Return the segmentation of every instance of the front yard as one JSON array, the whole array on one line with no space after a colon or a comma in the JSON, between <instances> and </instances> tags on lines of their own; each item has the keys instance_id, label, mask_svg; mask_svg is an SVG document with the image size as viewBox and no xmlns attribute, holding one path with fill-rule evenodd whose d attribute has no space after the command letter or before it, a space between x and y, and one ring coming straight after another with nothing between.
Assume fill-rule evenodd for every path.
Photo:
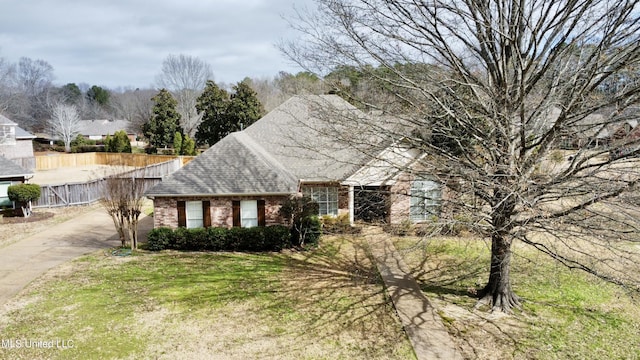
<instances>
[{"instance_id":1,"label":"front yard","mask_svg":"<svg viewBox=\"0 0 640 360\"><path fill-rule=\"evenodd\" d=\"M98 358L144 358L235 359L258 358L293 359L409 359L414 357L412 349L404 334L391 306L386 299L378 276L363 248L342 238L327 238L320 249L314 251L259 254L167 252L157 253L142 252L126 257L114 256L109 252L94 254L56 268L32 284L7 305L7 309L0 317L0 332L5 345L0 350L0 358L32 358L75 359Z\"/></svg>"}]
</instances>

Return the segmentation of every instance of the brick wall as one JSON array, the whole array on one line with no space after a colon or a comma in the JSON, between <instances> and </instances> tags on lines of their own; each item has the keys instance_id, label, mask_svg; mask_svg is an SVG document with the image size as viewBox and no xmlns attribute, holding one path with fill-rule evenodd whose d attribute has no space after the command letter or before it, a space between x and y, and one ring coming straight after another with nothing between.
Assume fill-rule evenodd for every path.
<instances>
[{"instance_id":1,"label":"brick wall","mask_svg":"<svg viewBox=\"0 0 640 360\"><path fill-rule=\"evenodd\" d=\"M177 228L178 224L178 218L177 201L210 201L211 224L215 227L233 227L232 202L246 200L265 200L265 221L267 226L279 224L283 224L284 220L278 215L282 202L286 200L288 196L268 196L266 197L190 197L170 198L158 197L154 199L154 227L164 227Z\"/></svg>"},{"instance_id":2,"label":"brick wall","mask_svg":"<svg viewBox=\"0 0 640 360\"><path fill-rule=\"evenodd\" d=\"M415 177L408 174L402 174L397 180L390 190L391 193L390 198L391 202L390 211L390 224L399 224L410 219L411 182L413 181ZM445 218L451 217L453 210L449 205L449 201L455 193L448 186L442 186L442 204L440 217Z\"/></svg>"}]
</instances>

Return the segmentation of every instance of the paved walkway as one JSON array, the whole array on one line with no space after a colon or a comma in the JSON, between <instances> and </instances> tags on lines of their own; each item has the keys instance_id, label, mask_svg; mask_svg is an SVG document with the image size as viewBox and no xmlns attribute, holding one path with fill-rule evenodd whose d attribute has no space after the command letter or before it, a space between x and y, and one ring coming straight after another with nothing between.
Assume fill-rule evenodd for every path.
<instances>
[{"instance_id":1,"label":"paved walkway","mask_svg":"<svg viewBox=\"0 0 640 360\"><path fill-rule=\"evenodd\" d=\"M0 249L0 306L4 304L28 284L51 268L80 256L99 249L119 246L120 242L111 219L107 214L104 209L100 208L81 215L65 222L53 226L47 230L33 235ZM139 238L144 239L147 233L152 227L152 219L142 214L139 227L140 233Z\"/></svg>"},{"instance_id":2,"label":"paved walkway","mask_svg":"<svg viewBox=\"0 0 640 360\"><path fill-rule=\"evenodd\" d=\"M417 356L418 360L437 359L462 359L447 331L440 317L420 289L418 284L410 273L407 266L387 236L372 229L372 233L366 236L376 261L376 264L385 284L388 293L393 302L394 306Z\"/></svg>"}]
</instances>

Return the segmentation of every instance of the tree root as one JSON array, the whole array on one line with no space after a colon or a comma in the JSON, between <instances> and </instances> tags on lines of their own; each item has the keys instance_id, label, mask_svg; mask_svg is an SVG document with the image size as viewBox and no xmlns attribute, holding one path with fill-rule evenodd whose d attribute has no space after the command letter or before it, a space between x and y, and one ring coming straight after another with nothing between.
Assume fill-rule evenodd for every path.
<instances>
[{"instance_id":1,"label":"tree root","mask_svg":"<svg viewBox=\"0 0 640 360\"><path fill-rule=\"evenodd\" d=\"M474 310L485 306L489 307L491 312L498 311L509 314L513 313L513 308L521 309L521 305L520 298L512 292L504 293L492 294L483 290L479 292L479 299L475 306L474 305Z\"/></svg>"}]
</instances>

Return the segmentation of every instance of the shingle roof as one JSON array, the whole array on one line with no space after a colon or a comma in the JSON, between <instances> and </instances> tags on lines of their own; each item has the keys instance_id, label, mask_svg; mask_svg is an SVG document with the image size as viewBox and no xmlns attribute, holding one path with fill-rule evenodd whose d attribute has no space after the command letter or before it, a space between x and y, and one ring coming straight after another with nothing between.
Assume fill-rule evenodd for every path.
<instances>
[{"instance_id":1,"label":"shingle roof","mask_svg":"<svg viewBox=\"0 0 640 360\"><path fill-rule=\"evenodd\" d=\"M1 114L0 115L0 125L17 125L17 124Z\"/></svg>"},{"instance_id":2,"label":"shingle roof","mask_svg":"<svg viewBox=\"0 0 640 360\"><path fill-rule=\"evenodd\" d=\"M290 194L296 192L298 183L296 178L254 141L244 133L238 132L229 135L213 146L179 170L168 177L147 192L148 196L179 195L204 195L273 194Z\"/></svg>"},{"instance_id":3,"label":"shingle roof","mask_svg":"<svg viewBox=\"0 0 640 360\"><path fill-rule=\"evenodd\" d=\"M79 133L86 136L101 136L112 135L116 132L121 130L125 130L129 135L133 131L129 130L130 126L130 122L127 120L114 120L103 119L99 120L84 120L80 121L79 129Z\"/></svg>"},{"instance_id":4,"label":"shingle roof","mask_svg":"<svg viewBox=\"0 0 640 360\"><path fill-rule=\"evenodd\" d=\"M1 155L0 156L0 178L13 177L26 176L33 175L33 173L28 171L10 160Z\"/></svg>"},{"instance_id":5,"label":"shingle roof","mask_svg":"<svg viewBox=\"0 0 640 360\"><path fill-rule=\"evenodd\" d=\"M289 169L299 179L307 181L334 181L344 179L354 172L368 160L365 154L355 146L359 141L347 137L359 135L354 129L366 115L337 95L307 95L293 97L246 129L245 132L254 139Z\"/></svg>"},{"instance_id":6,"label":"shingle roof","mask_svg":"<svg viewBox=\"0 0 640 360\"><path fill-rule=\"evenodd\" d=\"M16 127L16 131L15 133L16 139L34 139L37 137L36 136L25 130L17 126Z\"/></svg>"},{"instance_id":7,"label":"shingle roof","mask_svg":"<svg viewBox=\"0 0 640 360\"><path fill-rule=\"evenodd\" d=\"M266 194L289 194L297 192L299 182L339 181L345 179L371 159L356 146L359 142L371 147L371 142L353 138L353 142L344 141L362 133L353 130L353 123L361 122L366 115L336 95L294 96L243 131L230 134L185 166L148 191L149 196L193 195Z\"/></svg>"}]
</instances>

